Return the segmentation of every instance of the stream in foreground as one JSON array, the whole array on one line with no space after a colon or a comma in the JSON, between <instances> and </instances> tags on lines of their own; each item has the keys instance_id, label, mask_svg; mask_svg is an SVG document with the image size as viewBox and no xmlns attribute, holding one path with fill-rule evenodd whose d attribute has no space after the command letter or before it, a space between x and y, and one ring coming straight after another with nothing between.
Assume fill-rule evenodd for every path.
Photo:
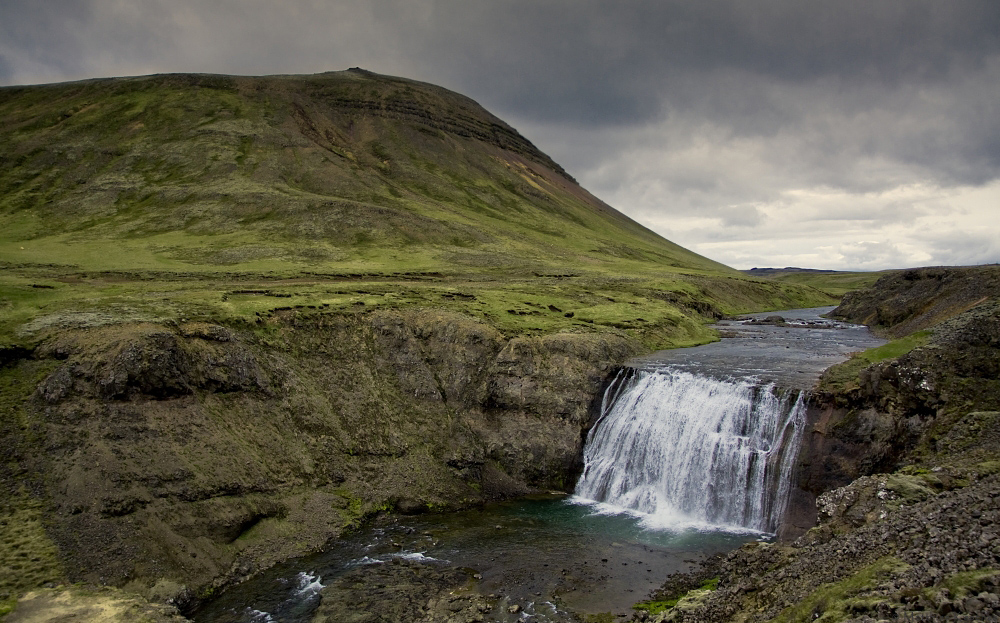
<instances>
[{"instance_id":1,"label":"stream in foreground","mask_svg":"<svg viewBox=\"0 0 1000 623\"><path fill-rule=\"evenodd\" d=\"M687 530L678 532L645 528L640 517L627 514L596 514L594 506L577 503L563 494L520 499L464 512L378 518L353 535L332 544L326 552L286 564L229 591L195 616L197 622L308 622L318 602L320 588L341 574L361 566L391 564L397 559L475 569L480 574L479 591L499 596L503 603L496 615L507 615L507 604L519 604L524 611L508 620L562 621L571 619L564 611L587 612L627 612L670 573L689 570L708 555L728 551L748 540L762 538L759 533Z\"/></svg>"},{"instance_id":2,"label":"stream in foreground","mask_svg":"<svg viewBox=\"0 0 1000 623\"><path fill-rule=\"evenodd\" d=\"M198 623L304 623L311 620L323 587L341 575L368 566L413 563L473 570L478 593L495 596L497 605L483 619L497 621L574 621L573 613L626 613L671 573L690 570L708 556L732 550L748 540L768 539L781 515L789 468L804 424L799 392L811 386L823 369L857 351L880 344L864 327L823 320L819 315L833 308L753 314L754 320L721 322L719 328L733 337L707 346L658 353L632 362L632 370L609 389L604 411L586 447L587 468L575 495L536 496L457 513L378 517L318 555L290 561L224 593L193 616ZM759 320L778 314L786 321L761 324Z\"/></svg>"}]
</instances>

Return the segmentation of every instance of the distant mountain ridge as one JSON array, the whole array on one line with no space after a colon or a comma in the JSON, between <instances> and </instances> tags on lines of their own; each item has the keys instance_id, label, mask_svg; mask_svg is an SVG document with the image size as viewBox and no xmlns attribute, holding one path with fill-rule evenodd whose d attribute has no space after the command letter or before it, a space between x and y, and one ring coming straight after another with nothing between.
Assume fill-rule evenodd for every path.
<instances>
[{"instance_id":1,"label":"distant mountain ridge","mask_svg":"<svg viewBox=\"0 0 1000 623\"><path fill-rule=\"evenodd\" d=\"M795 273L836 273L845 271L839 271L823 269L814 269L794 267L777 268L765 267L755 267L750 269L740 271L753 276L772 276L780 274Z\"/></svg>"}]
</instances>

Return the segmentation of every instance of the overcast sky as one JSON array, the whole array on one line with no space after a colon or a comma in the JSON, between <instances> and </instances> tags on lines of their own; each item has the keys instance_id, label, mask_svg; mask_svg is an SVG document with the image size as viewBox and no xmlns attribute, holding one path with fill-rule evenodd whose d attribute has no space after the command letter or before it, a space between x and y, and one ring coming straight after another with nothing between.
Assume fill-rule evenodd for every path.
<instances>
[{"instance_id":1,"label":"overcast sky","mask_svg":"<svg viewBox=\"0 0 1000 623\"><path fill-rule=\"evenodd\" d=\"M737 268L776 266L851 269L1000 262L1000 0L719 0L605 0L368 0L0 0L0 85L167 72L200 72L244 74L309 73L358 67L435 83L468 95L517 128L597 196L675 242Z\"/></svg>"}]
</instances>

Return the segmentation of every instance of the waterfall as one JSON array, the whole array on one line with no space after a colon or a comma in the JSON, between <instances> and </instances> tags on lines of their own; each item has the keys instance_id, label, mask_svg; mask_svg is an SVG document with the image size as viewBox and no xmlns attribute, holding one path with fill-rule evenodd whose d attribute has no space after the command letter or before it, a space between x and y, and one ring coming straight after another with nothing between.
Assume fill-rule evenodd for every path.
<instances>
[{"instance_id":1,"label":"waterfall","mask_svg":"<svg viewBox=\"0 0 1000 623\"><path fill-rule=\"evenodd\" d=\"M801 393L780 392L772 385L759 385L752 379L720 380L669 368L653 370L628 370L611 384L604 395L601 417L589 434L584 453L585 469L575 491L578 498L604 503L620 509L642 513L652 522L673 526L708 525L745 528L765 532L775 532L790 491L789 481L804 426L805 409Z\"/></svg>"}]
</instances>

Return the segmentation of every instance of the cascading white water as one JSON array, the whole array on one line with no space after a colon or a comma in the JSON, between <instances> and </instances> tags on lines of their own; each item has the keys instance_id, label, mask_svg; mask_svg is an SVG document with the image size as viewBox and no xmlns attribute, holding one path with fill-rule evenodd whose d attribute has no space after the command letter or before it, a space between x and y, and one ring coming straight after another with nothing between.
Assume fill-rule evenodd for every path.
<instances>
[{"instance_id":1,"label":"cascading white water","mask_svg":"<svg viewBox=\"0 0 1000 623\"><path fill-rule=\"evenodd\" d=\"M778 392L773 385L758 386L752 379L719 380L669 368L651 371L631 370L610 386L605 394L601 418L590 433L584 453L585 469L575 491L578 497L645 514L653 521L668 525L706 524L775 532L788 499L790 476L804 426L805 408L801 395Z\"/></svg>"}]
</instances>

